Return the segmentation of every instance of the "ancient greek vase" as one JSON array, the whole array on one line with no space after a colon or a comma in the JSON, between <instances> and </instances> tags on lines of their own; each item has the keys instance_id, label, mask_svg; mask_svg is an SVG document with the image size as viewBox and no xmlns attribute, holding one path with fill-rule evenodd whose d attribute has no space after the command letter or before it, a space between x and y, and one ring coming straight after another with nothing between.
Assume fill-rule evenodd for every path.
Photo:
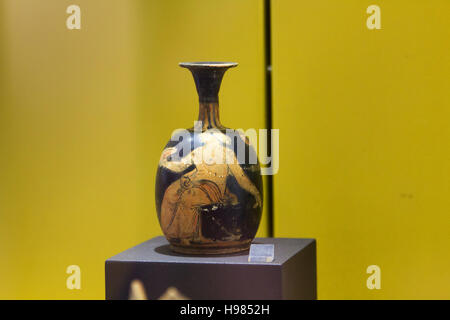
<instances>
[{"instance_id":1,"label":"ancient greek vase","mask_svg":"<svg viewBox=\"0 0 450 320\"><path fill-rule=\"evenodd\" d=\"M248 139L240 132L225 128L219 121L219 110L218 95L223 75L228 68L237 67L237 63L215 62L196 62L192 63L180 63L180 66L190 70L194 78L199 98L199 113L198 120L192 128L178 131L173 135L163 151L159 163L156 180L156 204L159 221L163 232L170 244L173 251L186 254L224 254L247 250L257 231L261 217L263 194L260 166L256 154Z\"/></svg>"}]
</instances>

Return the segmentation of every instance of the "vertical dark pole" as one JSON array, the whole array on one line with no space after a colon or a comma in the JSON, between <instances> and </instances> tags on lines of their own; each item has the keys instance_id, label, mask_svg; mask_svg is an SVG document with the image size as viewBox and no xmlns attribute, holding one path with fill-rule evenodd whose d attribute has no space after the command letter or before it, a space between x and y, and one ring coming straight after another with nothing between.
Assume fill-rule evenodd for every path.
<instances>
[{"instance_id":1,"label":"vertical dark pole","mask_svg":"<svg viewBox=\"0 0 450 320\"><path fill-rule=\"evenodd\" d=\"M266 127L268 130L268 154L272 155L271 141L272 117L272 67L271 46L272 48L271 39L271 0L264 0L264 16L265 58L265 100L266 104L265 108L266 116ZM267 175L267 190L268 194L267 198L268 216L268 237L274 237L274 228L273 199L273 175Z\"/></svg>"}]
</instances>

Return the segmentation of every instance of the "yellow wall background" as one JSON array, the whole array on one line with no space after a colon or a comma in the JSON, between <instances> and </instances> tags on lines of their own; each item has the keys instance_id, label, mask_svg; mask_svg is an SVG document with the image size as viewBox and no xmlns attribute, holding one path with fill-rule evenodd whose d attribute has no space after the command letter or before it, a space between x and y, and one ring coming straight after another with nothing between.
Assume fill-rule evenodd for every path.
<instances>
[{"instance_id":1,"label":"yellow wall background","mask_svg":"<svg viewBox=\"0 0 450 320\"><path fill-rule=\"evenodd\" d=\"M149 238L161 234L154 206L154 184L157 165L162 150L174 129L192 126L198 111L198 99L191 74L178 66L178 62L194 60L228 60L240 62L240 66L228 72L224 79L220 97L222 122L231 128L264 128L263 9L260 1L135 1L113 0L79 1L53 0L2 0L1 5L0 76L0 247L2 254L0 266L0 299L104 299L104 262L107 258ZM66 7L75 3L81 7L81 30L67 30L66 25ZM66 285L66 267L73 264L81 266L81 290L67 290ZM266 224L264 219L258 235L266 235Z\"/></svg>"},{"instance_id":2,"label":"yellow wall background","mask_svg":"<svg viewBox=\"0 0 450 320\"><path fill-rule=\"evenodd\" d=\"M445 0L423 1L330 1L326 0L310 1L272 0L274 127L280 129L280 172L274 178L275 236L318 238L318 296L323 299L412 299L449 298L450 271L449 247L450 176L450 2ZM381 30L369 30L366 26L366 7L377 3L381 10ZM381 290L368 290L366 286L366 267L377 264L381 269Z\"/></svg>"},{"instance_id":3,"label":"yellow wall background","mask_svg":"<svg viewBox=\"0 0 450 320\"><path fill-rule=\"evenodd\" d=\"M1 66L2 81L0 86L3 94L0 102L1 172L0 230L2 251L0 298L49 299L103 298L104 267L102 262L109 256L143 240L150 234L143 221L148 220L140 209L137 199L137 162L136 123L137 112L135 93L136 80L135 43L131 7L121 5L122 1L108 1L108 12L100 2L79 1L79 5L87 7L82 12L82 29L74 32L67 30L65 24L68 1L2 1L2 27L1 49L3 58ZM81 291L66 289L66 267L73 264L81 266Z\"/></svg>"},{"instance_id":4,"label":"yellow wall background","mask_svg":"<svg viewBox=\"0 0 450 320\"><path fill-rule=\"evenodd\" d=\"M104 262L108 257L161 233L154 208L154 181L159 154L175 128L191 127L197 115L197 98L191 73L176 66L180 61L229 60L241 63L225 75L220 96L222 123L233 128L265 128L263 0L171 0L76 0L82 11L82 29L69 31L65 25L67 7L75 2L67 0L3 0L0 4L0 247L2 254L0 266L0 299L104 299ZM273 110L274 128L280 128L280 171L274 178L275 236L318 238L318 298L394 299L417 298L448 298L449 269L450 153L450 117L449 2L445 0L423 1L312 1L272 0ZM82 290L66 290L66 266L73 264L81 266ZM381 290L366 289L366 267L373 264L381 266ZM373 3L381 7L382 30L368 30L366 8ZM258 236L267 235L266 211Z\"/></svg>"}]
</instances>

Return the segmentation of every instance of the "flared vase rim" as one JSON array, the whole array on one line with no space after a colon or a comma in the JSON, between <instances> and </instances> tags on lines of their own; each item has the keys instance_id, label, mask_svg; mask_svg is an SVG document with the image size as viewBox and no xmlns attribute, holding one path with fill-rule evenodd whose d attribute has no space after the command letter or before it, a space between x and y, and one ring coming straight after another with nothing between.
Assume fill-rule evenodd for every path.
<instances>
[{"instance_id":1,"label":"flared vase rim","mask_svg":"<svg viewBox=\"0 0 450 320\"><path fill-rule=\"evenodd\" d=\"M179 66L187 68L230 68L235 67L239 64L235 62L229 62L209 61L200 61L198 62L181 62L180 61Z\"/></svg>"}]
</instances>

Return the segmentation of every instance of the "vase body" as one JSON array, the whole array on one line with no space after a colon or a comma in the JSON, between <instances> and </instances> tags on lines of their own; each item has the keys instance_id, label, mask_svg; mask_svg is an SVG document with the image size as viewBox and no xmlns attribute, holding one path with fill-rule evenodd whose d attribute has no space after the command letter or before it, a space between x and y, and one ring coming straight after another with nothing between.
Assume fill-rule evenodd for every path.
<instances>
[{"instance_id":1,"label":"vase body","mask_svg":"<svg viewBox=\"0 0 450 320\"><path fill-rule=\"evenodd\" d=\"M227 69L238 65L234 63L210 62L200 62L196 63L180 63L182 67L188 68L193 74L199 98L199 117L194 127L174 133L163 151L159 162L156 180L156 207L161 228L173 251L186 254L224 254L247 250L257 231L261 219L263 192L262 180L259 163L255 151L244 134L228 129L220 124L219 115L218 93L223 75Z\"/></svg>"}]
</instances>

